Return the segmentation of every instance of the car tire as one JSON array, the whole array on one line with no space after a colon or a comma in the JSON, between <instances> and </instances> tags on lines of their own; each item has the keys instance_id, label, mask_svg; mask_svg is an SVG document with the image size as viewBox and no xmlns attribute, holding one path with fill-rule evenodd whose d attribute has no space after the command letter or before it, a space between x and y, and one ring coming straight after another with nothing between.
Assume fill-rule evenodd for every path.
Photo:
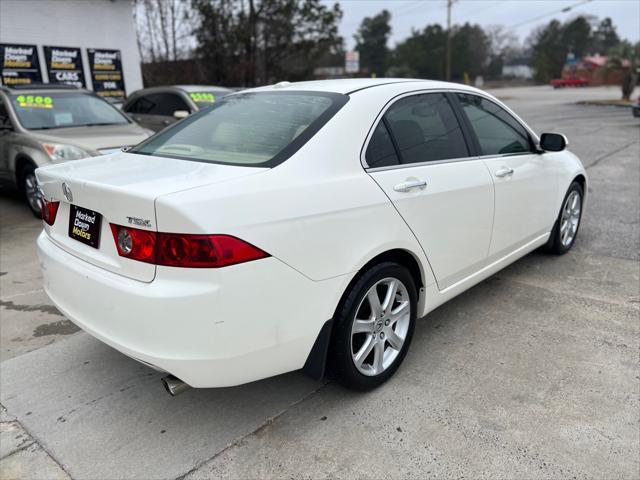
<instances>
[{"instance_id":1,"label":"car tire","mask_svg":"<svg viewBox=\"0 0 640 480\"><path fill-rule=\"evenodd\" d=\"M405 267L393 262L383 262L365 270L349 288L335 314L328 359L329 375L346 388L363 391L372 389L382 384L392 376L403 361L411 342L415 325L417 309L417 296L415 283L411 274Z\"/></svg>"},{"instance_id":2,"label":"car tire","mask_svg":"<svg viewBox=\"0 0 640 480\"><path fill-rule=\"evenodd\" d=\"M28 206L36 218L42 218L41 215L39 200L39 196L35 174L36 165L29 163L21 168L18 177L19 182L18 186L23 197Z\"/></svg>"},{"instance_id":3,"label":"car tire","mask_svg":"<svg viewBox=\"0 0 640 480\"><path fill-rule=\"evenodd\" d=\"M547 243L543 249L548 253L559 255L565 254L572 248L578 233L582 216L582 208L584 197L583 187L578 182L574 181L570 186L563 200L561 208Z\"/></svg>"}]
</instances>

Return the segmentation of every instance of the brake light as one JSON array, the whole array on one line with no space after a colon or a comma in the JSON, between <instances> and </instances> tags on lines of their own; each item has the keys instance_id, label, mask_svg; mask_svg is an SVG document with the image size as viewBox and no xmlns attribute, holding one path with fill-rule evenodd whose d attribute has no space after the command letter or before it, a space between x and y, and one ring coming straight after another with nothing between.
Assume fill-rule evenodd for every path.
<instances>
[{"instance_id":1,"label":"brake light","mask_svg":"<svg viewBox=\"0 0 640 480\"><path fill-rule=\"evenodd\" d=\"M195 268L217 268L237 264L268 257L267 253L254 246L235 237L226 235L202 235L152 232L118 225L110 224L119 255L126 258L164 266Z\"/></svg>"},{"instance_id":2,"label":"brake light","mask_svg":"<svg viewBox=\"0 0 640 480\"><path fill-rule=\"evenodd\" d=\"M55 223L56 217L60 202L56 201L52 201L50 202L43 198L40 198L40 209L42 218L44 222L51 226Z\"/></svg>"}]
</instances>

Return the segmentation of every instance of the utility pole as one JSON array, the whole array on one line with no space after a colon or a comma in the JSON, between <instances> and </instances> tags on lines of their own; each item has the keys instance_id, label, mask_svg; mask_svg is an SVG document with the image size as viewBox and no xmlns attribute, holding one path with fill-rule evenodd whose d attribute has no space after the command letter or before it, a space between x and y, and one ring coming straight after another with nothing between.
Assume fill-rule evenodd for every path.
<instances>
[{"instance_id":1,"label":"utility pole","mask_svg":"<svg viewBox=\"0 0 640 480\"><path fill-rule=\"evenodd\" d=\"M446 39L445 78L449 82L451 78L451 13L452 7L456 0L447 0L447 37Z\"/></svg>"}]
</instances>

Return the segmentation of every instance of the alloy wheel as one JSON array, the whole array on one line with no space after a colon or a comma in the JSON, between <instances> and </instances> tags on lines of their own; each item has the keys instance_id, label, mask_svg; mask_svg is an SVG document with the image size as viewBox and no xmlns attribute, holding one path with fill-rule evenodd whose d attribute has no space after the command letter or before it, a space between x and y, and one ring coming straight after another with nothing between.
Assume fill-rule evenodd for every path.
<instances>
[{"instance_id":1,"label":"alloy wheel","mask_svg":"<svg viewBox=\"0 0 640 480\"><path fill-rule=\"evenodd\" d=\"M27 201L29 205L34 212L40 212L40 195L35 174L32 172L30 172L25 175L24 180L24 190Z\"/></svg>"},{"instance_id":2,"label":"alloy wheel","mask_svg":"<svg viewBox=\"0 0 640 480\"><path fill-rule=\"evenodd\" d=\"M405 342L410 325L411 311L410 299L407 288L402 281L396 278L388 277L377 282L370 288L362 299L354 317L351 330L351 353L353 362L358 371L367 376L379 375L392 365L400 353Z\"/></svg>"},{"instance_id":3,"label":"alloy wheel","mask_svg":"<svg viewBox=\"0 0 640 480\"><path fill-rule=\"evenodd\" d=\"M560 241L563 247L568 248L574 240L577 232L580 220L582 202L580 193L576 190L573 190L567 198L563 207L560 223Z\"/></svg>"}]
</instances>

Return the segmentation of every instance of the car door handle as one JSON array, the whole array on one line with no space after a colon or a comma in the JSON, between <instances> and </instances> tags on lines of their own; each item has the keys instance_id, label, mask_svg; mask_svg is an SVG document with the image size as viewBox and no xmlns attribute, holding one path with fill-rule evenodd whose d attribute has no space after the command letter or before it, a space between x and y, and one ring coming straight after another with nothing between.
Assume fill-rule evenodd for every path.
<instances>
[{"instance_id":1,"label":"car door handle","mask_svg":"<svg viewBox=\"0 0 640 480\"><path fill-rule=\"evenodd\" d=\"M495 176L500 178L512 175L515 171L511 168L505 167L500 169L495 172Z\"/></svg>"},{"instance_id":2,"label":"car door handle","mask_svg":"<svg viewBox=\"0 0 640 480\"><path fill-rule=\"evenodd\" d=\"M427 186L427 182L423 180L412 179L396 185L392 188L397 192L408 192L411 190L416 188L423 189Z\"/></svg>"}]
</instances>

